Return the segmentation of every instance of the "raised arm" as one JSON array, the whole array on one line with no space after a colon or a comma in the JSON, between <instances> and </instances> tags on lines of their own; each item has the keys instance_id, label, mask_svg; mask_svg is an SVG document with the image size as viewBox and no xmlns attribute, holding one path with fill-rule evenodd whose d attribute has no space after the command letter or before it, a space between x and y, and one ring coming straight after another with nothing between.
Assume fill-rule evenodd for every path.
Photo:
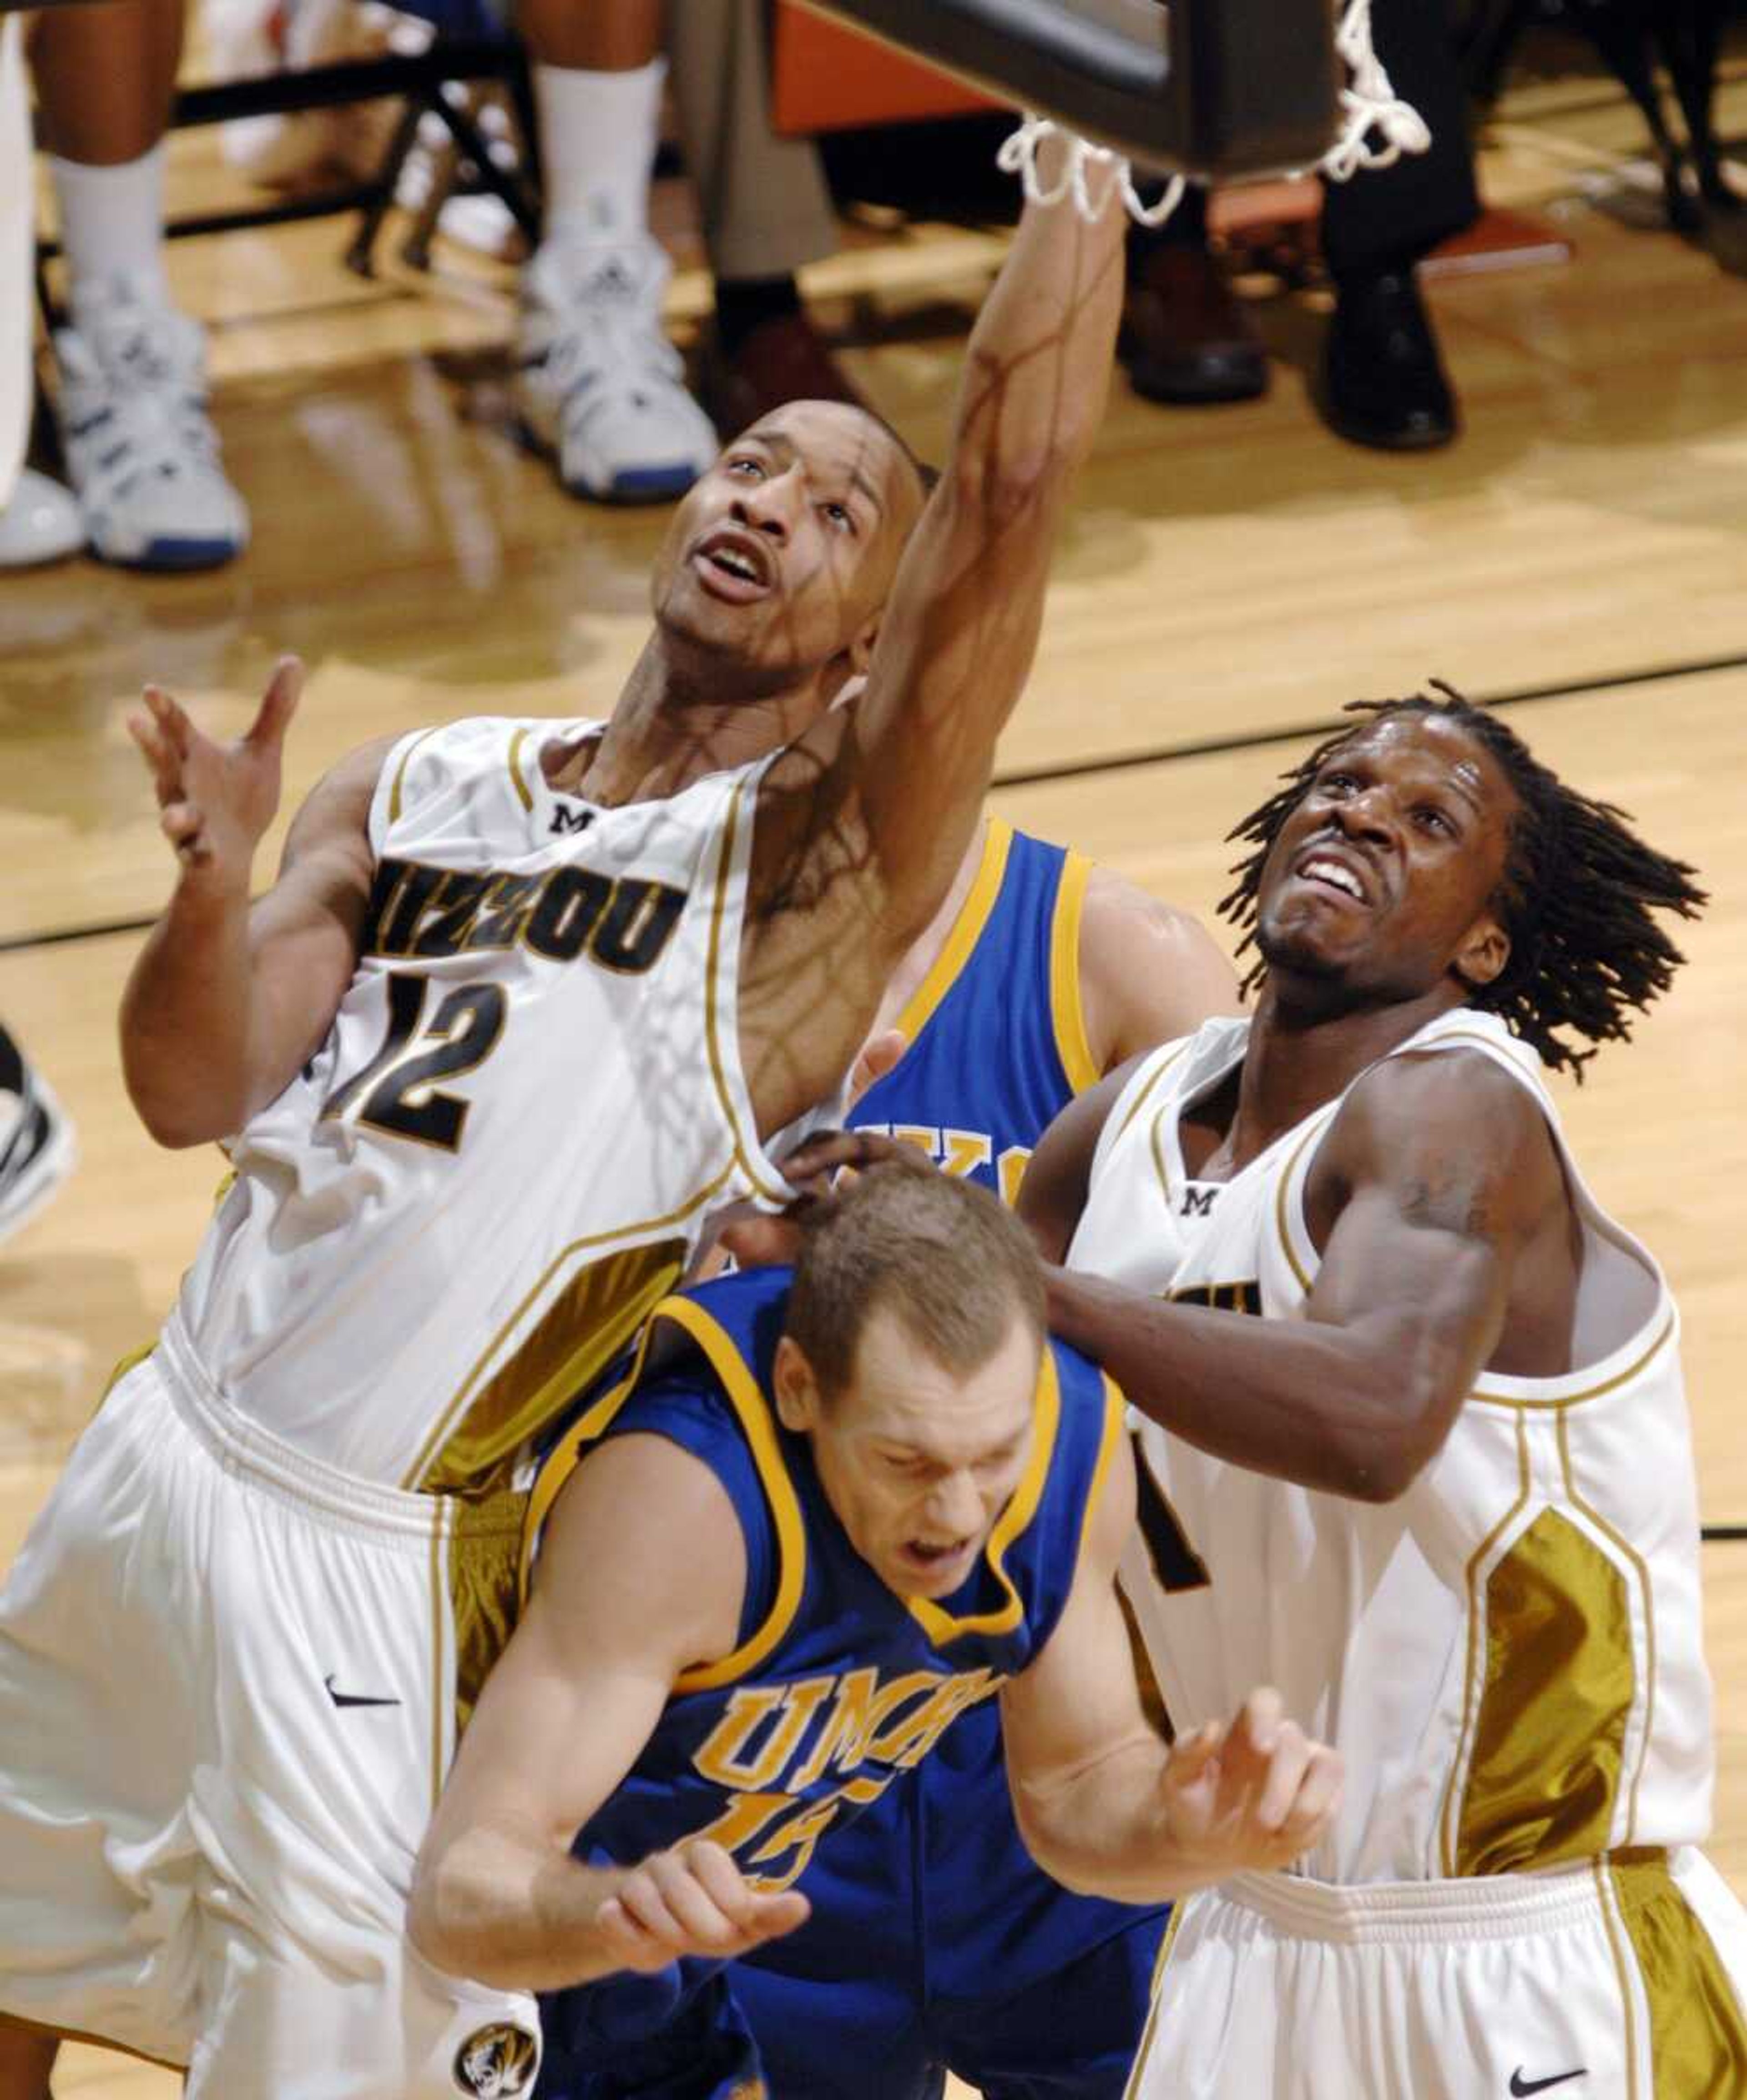
<instances>
[{"instance_id":1,"label":"raised arm","mask_svg":"<svg viewBox=\"0 0 1747 2100\"><path fill-rule=\"evenodd\" d=\"M1488 1364L1533 1376L1566 1368L1571 1322L1545 1317L1571 1269L1568 1195L1545 1121L1526 1090L1479 1055L1457 1052L1386 1061L1356 1086L1321 1146L1307 1189L1308 1222L1322 1259L1302 1321L1268 1321L1171 1304L1090 1275L1057 1268L1049 1275L1051 1327L1106 1365L1136 1406L1197 1448L1249 1469L1364 1501L1397 1498L1440 1449L1475 1379ZM1499 1355L1509 1319L1510 1352Z\"/></svg>"},{"instance_id":2,"label":"raised arm","mask_svg":"<svg viewBox=\"0 0 1747 2100\"><path fill-rule=\"evenodd\" d=\"M1053 544L1073 479L1101 425L1123 293L1124 214L1114 206L1090 225L1071 207L1027 205L1013 245L970 338L943 476L907 548L875 646L865 690L855 712L860 798L893 915L914 933L924 924L951 880L980 815L997 737L1016 703L1033 662Z\"/></svg>"},{"instance_id":3,"label":"raised arm","mask_svg":"<svg viewBox=\"0 0 1747 2100\"><path fill-rule=\"evenodd\" d=\"M1051 1876L1077 1891L1137 1904L1168 1899L1241 1870L1283 1868L1316 1841L1338 1803L1342 1768L1336 1753L1310 1740L1281 1714L1276 1693L1256 1692L1227 1727L1213 1723L1169 1749L1145 1720L1115 1585L1116 1564L1135 1514L1132 1448L1122 1438L1099 1507L1095 1511L1067 1607L1041 1655L1002 1692L1003 1736L1016 1819L1029 1851Z\"/></svg>"},{"instance_id":4,"label":"raised arm","mask_svg":"<svg viewBox=\"0 0 1747 2100\"><path fill-rule=\"evenodd\" d=\"M674 1679L687 1665L717 1659L734 1647L746 1578L744 1547L731 1502L714 1475L697 1459L655 1436L625 1436L590 1455L566 1487L549 1518L532 1599L476 1709L418 1860L409 1914L413 1943L437 1967L502 1988L563 1988L622 1969L656 1970L687 1952L728 1958L799 1923L807 1913L804 1898L754 1892L722 1848L697 1841L621 1867L592 1868L571 1857L571 1842L629 1772L656 1727Z\"/></svg>"},{"instance_id":5,"label":"raised arm","mask_svg":"<svg viewBox=\"0 0 1747 2100\"><path fill-rule=\"evenodd\" d=\"M132 969L120 1011L122 1065L129 1093L148 1131L165 1145L188 1146L228 1136L283 1089L324 1039L352 975L374 863L366 827L371 798L390 739L378 740L343 761L312 792L292 826L276 885L253 904L249 893L255 849L278 809L283 741L301 686L301 666L287 659L278 666L253 725L242 738L223 746L203 735L173 699L153 687L129 726L152 771L164 832L179 861L176 887Z\"/></svg>"}]
</instances>

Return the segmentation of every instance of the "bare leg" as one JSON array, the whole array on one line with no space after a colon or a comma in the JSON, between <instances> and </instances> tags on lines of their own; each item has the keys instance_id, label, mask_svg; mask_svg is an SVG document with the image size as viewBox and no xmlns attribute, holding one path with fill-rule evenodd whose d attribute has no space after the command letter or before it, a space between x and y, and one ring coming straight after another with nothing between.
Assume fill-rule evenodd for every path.
<instances>
[{"instance_id":1,"label":"bare leg","mask_svg":"<svg viewBox=\"0 0 1747 2100\"><path fill-rule=\"evenodd\" d=\"M111 166L138 159L155 146L166 130L183 42L184 0L104 0L102 4L54 8L38 16L31 55L47 149L61 158L89 165Z\"/></svg>"},{"instance_id":2,"label":"bare leg","mask_svg":"<svg viewBox=\"0 0 1747 2100\"><path fill-rule=\"evenodd\" d=\"M58 2038L33 2028L24 2027L0 2016L0 2100L50 2100L50 2077L59 2049Z\"/></svg>"}]
</instances>

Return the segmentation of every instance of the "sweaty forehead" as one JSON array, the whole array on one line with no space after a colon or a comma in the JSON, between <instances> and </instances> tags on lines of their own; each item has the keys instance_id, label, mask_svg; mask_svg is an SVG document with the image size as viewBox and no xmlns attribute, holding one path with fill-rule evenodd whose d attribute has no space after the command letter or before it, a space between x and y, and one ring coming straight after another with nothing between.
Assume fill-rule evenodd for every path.
<instances>
[{"instance_id":1,"label":"sweaty forehead","mask_svg":"<svg viewBox=\"0 0 1747 2100\"><path fill-rule=\"evenodd\" d=\"M1338 745L1325 764L1343 757L1362 757L1440 777L1477 805L1506 811L1515 806L1518 798L1504 770L1487 748L1459 723L1438 715L1405 712L1369 723Z\"/></svg>"}]
</instances>

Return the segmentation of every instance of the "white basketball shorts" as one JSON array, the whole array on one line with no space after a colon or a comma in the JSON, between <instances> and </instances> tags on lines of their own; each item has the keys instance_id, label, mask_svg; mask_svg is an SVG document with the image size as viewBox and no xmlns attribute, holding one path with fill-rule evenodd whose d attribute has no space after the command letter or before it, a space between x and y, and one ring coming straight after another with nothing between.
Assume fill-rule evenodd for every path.
<instances>
[{"instance_id":1,"label":"white basketball shorts","mask_svg":"<svg viewBox=\"0 0 1747 2100\"><path fill-rule=\"evenodd\" d=\"M456 1648L448 1588L454 1506L348 1479L266 1436L207 1388L174 1320L154 1352L119 1380L84 1435L0 1595L0 2011L185 2067L195 2100L387 2100L530 2093L538 2060L534 2001L438 1975L407 1944L404 1912L415 1855L453 1747Z\"/></svg>"},{"instance_id":2,"label":"white basketball shorts","mask_svg":"<svg viewBox=\"0 0 1747 2100\"><path fill-rule=\"evenodd\" d=\"M1701 1854L1690 1850L1621 1854L1539 1874L1338 1888L1285 1875L1244 1875L1179 1905L1163 1948L1154 2006L1128 2089L1132 2100L1737 2100L1747 2093L1746 1915Z\"/></svg>"}]
</instances>

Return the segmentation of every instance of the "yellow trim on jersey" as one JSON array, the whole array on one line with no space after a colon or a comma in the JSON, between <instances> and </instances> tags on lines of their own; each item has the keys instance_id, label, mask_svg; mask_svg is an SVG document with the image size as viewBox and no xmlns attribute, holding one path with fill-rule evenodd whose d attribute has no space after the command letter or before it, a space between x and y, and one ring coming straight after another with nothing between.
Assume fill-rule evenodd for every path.
<instances>
[{"instance_id":1,"label":"yellow trim on jersey","mask_svg":"<svg viewBox=\"0 0 1747 2100\"><path fill-rule=\"evenodd\" d=\"M1485 1653L1454 1851L1455 1872L1464 1877L1531 1871L1603 1853L1611 1843L1623 1775L1626 1739L1639 1692L1627 1582L1619 1567L1569 1515L1546 1502L1487 1573Z\"/></svg>"},{"instance_id":2,"label":"yellow trim on jersey","mask_svg":"<svg viewBox=\"0 0 1747 2100\"><path fill-rule=\"evenodd\" d=\"M728 1083L719 1043L717 997L723 923L739 821L743 784L735 789L728 807L719 857L707 948L705 995L705 1039L712 1080L735 1147L735 1160L755 1193L776 1205L789 1200L786 1189L767 1187L753 1167L750 1152L763 1150L755 1140L749 1149Z\"/></svg>"},{"instance_id":3,"label":"yellow trim on jersey","mask_svg":"<svg viewBox=\"0 0 1747 2100\"><path fill-rule=\"evenodd\" d=\"M1301 1266L1293 1241L1287 1206L1288 1195L1299 1161L1309 1144L1325 1132L1333 1118L1320 1119L1294 1149L1276 1186L1276 1221L1279 1241L1299 1287L1307 1295L1313 1288L1313 1280Z\"/></svg>"},{"instance_id":4,"label":"yellow trim on jersey","mask_svg":"<svg viewBox=\"0 0 1747 2100\"><path fill-rule=\"evenodd\" d=\"M1084 1551L1094 1516L1103 1492L1117 1443L1123 1432L1126 1409L1126 1399L1107 1372L1099 1372L1105 1412L1099 1450L1086 1497L1077 1554L1077 1565Z\"/></svg>"},{"instance_id":5,"label":"yellow trim on jersey","mask_svg":"<svg viewBox=\"0 0 1747 2100\"><path fill-rule=\"evenodd\" d=\"M1162 1983L1174 1941L1188 1908L1187 1898L1174 1904L1152 1971L1148 2015L1124 2091L1123 2100L1135 2100L1139 2093L1143 2071L1154 2040L1161 2007Z\"/></svg>"},{"instance_id":6,"label":"yellow trim on jersey","mask_svg":"<svg viewBox=\"0 0 1747 2100\"><path fill-rule=\"evenodd\" d=\"M415 735L403 754L396 771L390 793L388 821L391 827L400 820L403 806L402 793L404 780L409 765L419 745L437 733L437 725Z\"/></svg>"},{"instance_id":7,"label":"yellow trim on jersey","mask_svg":"<svg viewBox=\"0 0 1747 2100\"><path fill-rule=\"evenodd\" d=\"M1605 1865L1631 1946L1648 2008L1652 2089L1658 2097L1747 2093L1747 2032L1735 1991L1711 1938L1674 1880L1665 1853L1614 1855Z\"/></svg>"},{"instance_id":8,"label":"yellow trim on jersey","mask_svg":"<svg viewBox=\"0 0 1747 2100\"><path fill-rule=\"evenodd\" d=\"M714 1318L692 1300L675 1298L658 1307L651 1321L668 1317L691 1335L703 1349L732 1405L753 1454L778 1538L779 1572L776 1598L763 1623L746 1642L714 1663L684 1670L674 1681L676 1693L719 1688L752 1670L769 1654L788 1630L801 1600L806 1572L806 1541L799 1502L781 1450L772 1404L732 1340Z\"/></svg>"},{"instance_id":9,"label":"yellow trim on jersey","mask_svg":"<svg viewBox=\"0 0 1747 2100\"><path fill-rule=\"evenodd\" d=\"M1571 1460L1566 1414L1562 1410L1558 1417L1557 1432L1563 1478L1572 1507L1586 1517L1631 1566L1640 1588L1645 1634L1646 1690L1643 1719L1638 1762L1630 1785L1626 1824L1621 1842L1627 1846L1633 1844L1637 1824L1639 1794L1652 1737L1657 1677L1652 1584L1648 1563L1598 1510L1588 1502L1577 1489Z\"/></svg>"},{"instance_id":10,"label":"yellow trim on jersey","mask_svg":"<svg viewBox=\"0 0 1747 2100\"><path fill-rule=\"evenodd\" d=\"M1528 1397L1487 1392L1484 1375L1467 1397L1492 1405L1528 1411L1559 1410L1603 1396L1638 1377L1674 1335L1677 1316L1670 1306L1660 1328L1645 1349L1629 1366L1608 1379L1572 1393L1552 1393L1545 1397ZM1552 1386L1562 1381L1550 1379L1543 1382Z\"/></svg>"},{"instance_id":11,"label":"yellow trim on jersey","mask_svg":"<svg viewBox=\"0 0 1747 2100\"><path fill-rule=\"evenodd\" d=\"M1117 1133L1117 1141L1120 1141L1160 1081L1189 1048L1190 1038L1177 1046L1152 1074L1130 1106Z\"/></svg>"},{"instance_id":12,"label":"yellow trim on jersey","mask_svg":"<svg viewBox=\"0 0 1747 2100\"><path fill-rule=\"evenodd\" d=\"M642 1326L653 1305L674 1289L685 1266L687 1242L683 1233L616 1250L577 1268L502 1365L479 1387L417 1484L424 1493L475 1493L482 1485L498 1485L505 1461L523 1449L574 1396L588 1388Z\"/></svg>"},{"instance_id":13,"label":"yellow trim on jersey","mask_svg":"<svg viewBox=\"0 0 1747 2100\"><path fill-rule=\"evenodd\" d=\"M576 1469L585 1450L595 1444L636 1386L641 1376L653 1333L653 1314L641 1330L630 1367L571 1427L542 1462L530 1492L524 1516L518 1584L520 1603L525 1608L532 1577L534 1552L545 1523L559 1494Z\"/></svg>"},{"instance_id":14,"label":"yellow trim on jersey","mask_svg":"<svg viewBox=\"0 0 1747 2100\"><path fill-rule=\"evenodd\" d=\"M1034 1436L1033 1449L1024 1475L992 1530L984 1551L984 1561L1004 1593L1007 1601L993 1612L957 1619L931 1599L907 1596L903 1601L935 1646L971 1635L997 1635L1011 1631L1023 1617L1023 1604L1004 1566L1006 1551L1032 1522L1038 1507L1053 1459L1061 1409L1059 1384L1052 1349L1046 1343L1042 1351L1034 1396Z\"/></svg>"},{"instance_id":15,"label":"yellow trim on jersey","mask_svg":"<svg viewBox=\"0 0 1747 2100\"><path fill-rule=\"evenodd\" d=\"M987 821L980 865L946 938L924 977L892 1025L909 1044L916 1040L966 965L984 930L1002 885L1014 836L1011 826L992 816Z\"/></svg>"},{"instance_id":16,"label":"yellow trim on jersey","mask_svg":"<svg viewBox=\"0 0 1747 2100\"><path fill-rule=\"evenodd\" d=\"M545 1462L532 1490L524 1524L520 1590L525 1602L537 1541L559 1492L638 1387L655 1328L668 1320L691 1335L703 1351L732 1406L754 1458L778 1538L777 1593L769 1612L750 1639L714 1663L684 1670L674 1681L675 1693L719 1688L758 1665L786 1632L801 1600L806 1572L805 1533L799 1503L785 1462L771 1405L732 1339L710 1315L691 1299L673 1296L657 1305L645 1326L632 1368L571 1429Z\"/></svg>"},{"instance_id":17,"label":"yellow trim on jersey","mask_svg":"<svg viewBox=\"0 0 1747 2100\"><path fill-rule=\"evenodd\" d=\"M1052 918L1050 954L1050 1003L1055 1043L1064 1074L1076 1094L1085 1091L1103 1076L1091 1052L1086 1033L1080 968L1081 929L1091 863L1078 853L1069 849L1064 863Z\"/></svg>"},{"instance_id":18,"label":"yellow trim on jersey","mask_svg":"<svg viewBox=\"0 0 1747 2100\"><path fill-rule=\"evenodd\" d=\"M534 807L534 801L523 774L521 764L521 749L529 734L528 727L523 725L515 731L511 740L507 761L510 775L516 793L525 811L532 812Z\"/></svg>"},{"instance_id":19,"label":"yellow trim on jersey","mask_svg":"<svg viewBox=\"0 0 1747 2100\"><path fill-rule=\"evenodd\" d=\"M1470 1754L1477 1698L1477 1683L1480 1670L1479 1570L1497 1542L1528 1505L1532 1491L1526 1423L1519 1418L1516 1424L1519 1481L1518 1497L1471 1555L1466 1570L1467 1637L1462 1722L1440 1818L1443 1878L1455 1879L1456 1830L1461 1801L1457 1789Z\"/></svg>"},{"instance_id":20,"label":"yellow trim on jersey","mask_svg":"<svg viewBox=\"0 0 1747 2100\"><path fill-rule=\"evenodd\" d=\"M474 1396L475 1387L506 1336L514 1330L546 1289L555 1271L579 1254L617 1242L635 1242L639 1237L677 1225L710 1201L725 1185L734 1170L732 1161L692 1197L672 1212L578 1239L559 1251L498 1330L470 1369L460 1388L442 1410L424 1442L399 1485L407 1491L416 1491L434 1458L447 1443L449 1427Z\"/></svg>"},{"instance_id":21,"label":"yellow trim on jersey","mask_svg":"<svg viewBox=\"0 0 1747 2100\"><path fill-rule=\"evenodd\" d=\"M127 1352L117 1361L104 1386L98 1403L99 1409L122 1379L154 1352L158 1338L155 1337Z\"/></svg>"}]
</instances>

